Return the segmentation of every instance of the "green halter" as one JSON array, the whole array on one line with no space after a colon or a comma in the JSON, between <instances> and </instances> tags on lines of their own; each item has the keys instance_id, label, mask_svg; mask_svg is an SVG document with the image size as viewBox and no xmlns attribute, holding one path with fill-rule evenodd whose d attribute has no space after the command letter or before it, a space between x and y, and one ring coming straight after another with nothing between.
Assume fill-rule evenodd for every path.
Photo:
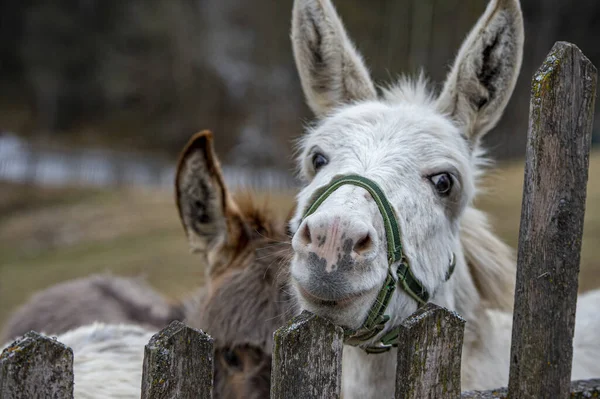
<instances>
[{"instance_id":1,"label":"green halter","mask_svg":"<svg viewBox=\"0 0 600 399\"><path fill-rule=\"evenodd\" d=\"M357 175L335 177L330 184L317 191L314 196L314 200L303 215L303 219L314 213L321 204L335 191L342 186L348 184L358 186L368 191L376 203L383 218L387 241L388 263L389 267L386 279L367 315L366 319L358 330L345 329L345 343L350 345L357 346L372 338L384 329L385 323L389 320L389 316L384 314L390 301L397 284L422 306L429 301L430 295L420 282L416 279L412 273L407 259L403 252L400 229L393 209L381 189L373 180ZM398 333L396 328L386 334L374 345L363 347L369 353L382 353L397 345ZM445 280L447 280L454 270L455 262L454 254ZM397 281L393 273L393 267L396 267Z\"/></svg>"}]
</instances>

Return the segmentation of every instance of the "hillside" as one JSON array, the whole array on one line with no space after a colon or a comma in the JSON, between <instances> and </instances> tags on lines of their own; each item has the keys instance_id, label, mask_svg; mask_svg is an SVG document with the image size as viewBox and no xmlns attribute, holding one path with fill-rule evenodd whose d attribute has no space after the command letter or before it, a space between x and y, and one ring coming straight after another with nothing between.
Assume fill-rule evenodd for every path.
<instances>
[{"instance_id":1,"label":"hillside","mask_svg":"<svg viewBox=\"0 0 600 399\"><path fill-rule=\"evenodd\" d=\"M0 184L0 304L0 326L12 309L37 290L67 279L105 271L126 275L144 274L154 286L173 298L181 297L203 281L203 268L197 257L189 253L183 231L180 225L171 193L143 190L108 191L74 188L46 189ZM477 203L491 213L495 230L512 245L516 246L520 213L523 170L520 164L504 165L486 178L487 191ZM580 283L581 291L600 286L600 156L597 151L591 161ZM272 193L273 212L285 212L293 200L292 193Z\"/></svg>"}]
</instances>

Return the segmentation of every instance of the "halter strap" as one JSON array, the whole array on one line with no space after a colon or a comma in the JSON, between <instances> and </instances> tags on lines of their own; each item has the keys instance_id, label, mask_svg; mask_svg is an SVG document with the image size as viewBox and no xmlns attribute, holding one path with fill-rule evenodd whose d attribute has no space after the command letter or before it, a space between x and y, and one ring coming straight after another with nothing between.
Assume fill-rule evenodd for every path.
<instances>
[{"instance_id":1,"label":"halter strap","mask_svg":"<svg viewBox=\"0 0 600 399\"><path fill-rule=\"evenodd\" d=\"M367 190L376 203L383 218L387 241L388 269L387 276L365 320L359 329L355 330L345 328L345 344L356 346L363 344L383 330L389 318L385 313L397 284L422 306L429 300L430 296L426 289L414 276L410 268L408 260L404 254L401 239L401 233L394 210L381 189L373 180L357 175L348 175L333 178L332 182L315 193L313 202L304 213L303 219L313 214L324 201L341 186L349 184L357 186ZM363 349L370 353L379 353L384 352L397 345L398 334L397 329L393 329L382 337L380 341ZM454 254L446 280L450 277L454 269L455 260ZM397 280L392 272L395 265Z\"/></svg>"}]
</instances>

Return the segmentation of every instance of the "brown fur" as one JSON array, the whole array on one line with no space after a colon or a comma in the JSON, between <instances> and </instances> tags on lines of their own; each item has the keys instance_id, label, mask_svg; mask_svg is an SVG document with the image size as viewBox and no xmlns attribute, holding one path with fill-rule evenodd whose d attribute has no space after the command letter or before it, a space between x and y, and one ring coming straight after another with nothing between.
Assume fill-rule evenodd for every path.
<instances>
[{"instance_id":1,"label":"brown fur","mask_svg":"<svg viewBox=\"0 0 600 399\"><path fill-rule=\"evenodd\" d=\"M288 276L286 266L291 255L291 249L285 228L287 218L277 216L270 211L269 201L257 205L250 193L243 193L234 198L227 192L212 145L212 138L209 132L203 132L193 137L182 153L176 180L176 198L181 219L192 248L206 256L208 282L199 293L180 304L169 304L149 286L137 280L110 276L93 276L57 285L38 294L14 314L8 327L5 337L21 335L31 329L56 334L94 321L143 324L153 329L164 328L172 318L185 319L187 324L208 332L215 340L215 398L269 398L273 332L295 313L296 309L286 288Z\"/></svg>"},{"instance_id":2,"label":"brown fur","mask_svg":"<svg viewBox=\"0 0 600 399\"><path fill-rule=\"evenodd\" d=\"M109 275L94 275L74 280L55 285L34 295L11 316L0 335L0 344L32 330L57 335L77 327L97 321L108 323L134 323L153 329L162 328L171 321L183 318L183 307L171 304L140 278L128 278Z\"/></svg>"},{"instance_id":3,"label":"brown fur","mask_svg":"<svg viewBox=\"0 0 600 399\"><path fill-rule=\"evenodd\" d=\"M110 276L95 276L55 286L37 295L13 316L7 329L13 337L31 329L56 333L93 321L141 323L158 329L166 325L170 319L186 316L187 324L205 330L215 338L215 398L263 398L269 396L273 332L298 310L287 292L288 262L291 252L288 234L285 229L287 219L270 213L269 203L257 204L248 192L233 198L226 190L212 146L211 133L204 132L195 136L182 155L177 176L177 199L182 222L192 246L208 256L208 283L198 294L179 305L168 306L166 301L141 281ZM514 263L511 249L490 235L486 216L479 211L469 210L464 216L461 228L461 238L469 264L469 273L473 276L482 301L493 308L510 309L513 295ZM200 214L193 204L203 198L203 205L212 204L214 208L204 210L211 218L199 221L191 220ZM199 192L193 187L185 187L185 182L207 187L204 197L194 198ZM470 346L483 344L483 338L469 334L474 340ZM187 157L197 155L204 154L192 164ZM484 316L474 315L474 321ZM189 166L201 167L190 170Z\"/></svg>"},{"instance_id":4,"label":"brown fur","mask_svg":"<svg viewBox=\"0 0 600 399\"><path fill-rule=\"evenodd\" d=\"M250 234L247 227L241 220L242 216L226 188L218 159L214 151L211 131L202 131L192 137L182 152L178 165L175 184L176 200L181 221L193 251L206 256L210 273L221 268L228 268L233 261L232 257L239 255L246 248Z\"/></svg>"},{"instance_id":5,"label":"brown fur","mask_svg":"<svg viewBox=\"0 0 600 399\"><path fill-rule=\"evenodd\" d=\"M286 288L287 280L287 270L286 265L291 251L286 237L284 220L279 220L268 213L268 202L259 208L247 194L238 204L242 221L250 234L245 247L237 249L229 266L225 269L216 270L210 275L211 283L202 305L188 320L188 324L209 332L215 339L215 397L230 398L262 398L269 397L272 344L273 332L285 322L296 311Z\"/></svg>"},{"instance_id":6,"label":"brown fur","mask_svg":"<svg viewBox=\"0 0 600 399\"><path fill-rule=\"evenodd\" d=\"M188 324L208 332L215 338L215 397L228 398L263 398L269 396L272 343L273 332L295 313L296 309L287 290L288 271L287 266L291 253L291 248L285 228L287 219L277 217L269 211L268 201L259 207L247 193L234 198L228 193L212 143L211 132L204 131L194 136L184 150L179 163L176 181L176 193L180 216L192 249L205 255L208 263L208 283L202 305L188 315Z\"/></svg>"},{"instance_id":7,"label":"brown fur","mask_svg":"<svg viewBox=\"0 0 600 399\"><path fill-rule=\"evenodd\" d=\"M108 275L97 275L71 281L53 286L35 295L12 316L2 336L4 342L31 330L42 331L54 335L95 321L140 324L152 329L161 329L174 319L185 320L188 325L204 330L215 338L215 398L263 398L269 396L272 346L272 334L295 310L286 289L287 272L284 266L290 251L285 232L285 218L278 219L268 211L268 202L258 206L247 192L239 197L240 218L251 234L245 245L237 247L231 262L227 267L213 270L209 277L209 283L200 294L180 304L171 304L140 279L119 277Z\"/></svg>"},{"instance_id":8,"label":"brown fur","mask_svg":"<svg viewBox=\"0 0 600 399\"><path fill-rule=\"evenodd\" d=\"M237 253L226 272L211 275L211 283L199 313L190 315L188 320L192 325L215 333L215 338L218 343L230 346L249 345L266 349L270 353L273 331L284 323L286 314L289 310L290 298L286 291L287 277L287 269L281 267L289 258L289 248L283 229L284 223L269 220L266 212L257 208L251 203L241 205L247 208L242 211L244 221L253 233L246 246Z\"/></svg>"}]
</instances>

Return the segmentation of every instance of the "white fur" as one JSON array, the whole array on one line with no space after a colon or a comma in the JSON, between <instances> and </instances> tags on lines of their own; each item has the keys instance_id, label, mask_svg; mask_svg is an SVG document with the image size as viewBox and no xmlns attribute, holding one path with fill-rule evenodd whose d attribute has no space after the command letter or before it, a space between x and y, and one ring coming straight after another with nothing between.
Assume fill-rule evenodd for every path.
<instances>
[{"instance_id":1,"label":"white fur","mask_svg":"<svg viewBox=\"0 0 600 399\"><path fill-rule=\"evenodd\" d=\"M142 369L144 354L144 347L155 332L133 325L107 325L99 323L93 323L70 331L57 337L58 341L73 349L74 358L74 398L79 399L97 399L106 398L131 399L140 397Z\"/></svg>"},{"instance_id":2,"label":"white fur","mask_svg":"<svg viewBox=\"0 0 600 399\"><path fill-rule=\"evenodd\" d=\"M363 188L344 185L327 198L313 214L302 220L303 212L310 204L316 190L341 174L359 174L377 182L394 208L402 233L403 247L414 275L432 295L431 302L459 312L467 320L463 350L462 389L496 388L507 384L512 318L510 312L514 290L515 263L512 251L493 234L483 213L472 206L484 162L480 140L498 121L513 91L521 64L523 47L523 23L518 0L492 0L461 48L440 95L436 97L428 88L424 77L413 81L405 79L383 92L383 98L377 100L368 89L373 84L360 57L349 40L330 0L295 0L292 22L292 44L305 95L319 119L300 142L298 162L300 175L306 184L297 197L298 207L292 222L294 256L291 263L291 283L302 307L342 325L355 328L362 324L387 274L386 241L382 218L375 203ZM343 392L345 398L393 397L396 352L370 356L359 348L344 347ZM600 345L593 340L600 318L592 310L600 292L581 297L576 329L573 377L600 376L600 366L590 361L600 355ZM391 318L387 328L398 325L416 309L417 303L403 290L396 290L387 311ZM431 175L449 172L454 177L454 188L447 197L439 196L432 183ZM456 255L456 270L448 282L444 280L452 252ZM318 171L311 164L316 153L326 156L329 162ZM369 246L355 246L356 241L369 236Z\"/></svg>"},{"instance_id":3,"label":"white fur","mask_svg":"<svg viewBox=\"0 0 600 399\"><path fill-rule=\"evenodd\" d=\"M328 2L315 2L295 3L293 12L295 16L292 22L292 38L294 55L298 63L298 69L303 87L307 96L307 103L316 115L324 115L334 106L356 100L375 99L376 95L375 87L369 78L369 73L360 55L346 35L341 20L338 18L332 3ZM311 47L319 43L324 49L319 53L320 59L316 59ZM326 9L325 13L317 12L322 6ZM310 12L306 12L305 7L311 8Z\"/></svg>"},{"instance_id":4,"label":"white fur","mask_svg":"<svg viewBox=\"0 0 600 399\"><path fill-rule=\"evenodd\" d=\"M139 398L140 392L144 347L155 332L133 325L111 325L96 323L78 328L57 337L58 341L73 349L74 359L75 399L102 399L107 398L128 399ZM477 343L482 346L473 352L470 345L465 346L463 357L463 384L468 389L480 389L503 386L507 384L512 321L512 314L503 311L487 309L482 317L488 322L482 323L483 329L477 333L485 336L485 340ZM595 313L597 304L600 300L600 290L581 295L578 303L574 352L577 360L574 364L572 376L574 380L598 377L597 359L600 353L597 342L597 332L600 328L600 320ZM375 364L368 362L358 369L353 363L358 358L371 359L375 356L366 356L362 350L354 347L345 347L343 361L346 392L353 392L352 397L373 397L372 384L347 384L356 379L363 382L379 383L382 379L394 381L396 352L378 356ZM383 386L384 391L378 390L375 397L393 397L389 386ZM474 334L468 328L465 342L472 341Z\"/></svg>"},{"instance_id":5,"label":"white fur","mask_svg":"<svg viewBox=\"0 0 600 399\"><path fill-rule=\"evenodd\" d=\"M155 332L146 329L135 325L114 325L99 323L95 323L71 330L57 337L57 341L73 349L74 361L73 367L74 375L74 399L130 399L139 398L141 393L141 382L144 353L144 347Z\"/></svg>"},{"instance_id":6,"label":"white fur","mask_svg":"<svg viewBox=\"0 0 600 399\"><path fill-rule=\"evenodd\" d=\"M490 322L482 327L483 347L476 350L469 348L464 348L462 371L464 381L463 386L470 390L477 389L488 389L507 385L510 360L510 351L512 331L512 313L487 309L485 317ZM600 295L600 289L580 295L578 299L574 341L573 344L574 356L571 380L578 380L596 378L600 377L600 367L597 360L600 355L600 345L598 345L598 332L600 328L600 319L597 312Z\"/></svg>"}]
</instances>

